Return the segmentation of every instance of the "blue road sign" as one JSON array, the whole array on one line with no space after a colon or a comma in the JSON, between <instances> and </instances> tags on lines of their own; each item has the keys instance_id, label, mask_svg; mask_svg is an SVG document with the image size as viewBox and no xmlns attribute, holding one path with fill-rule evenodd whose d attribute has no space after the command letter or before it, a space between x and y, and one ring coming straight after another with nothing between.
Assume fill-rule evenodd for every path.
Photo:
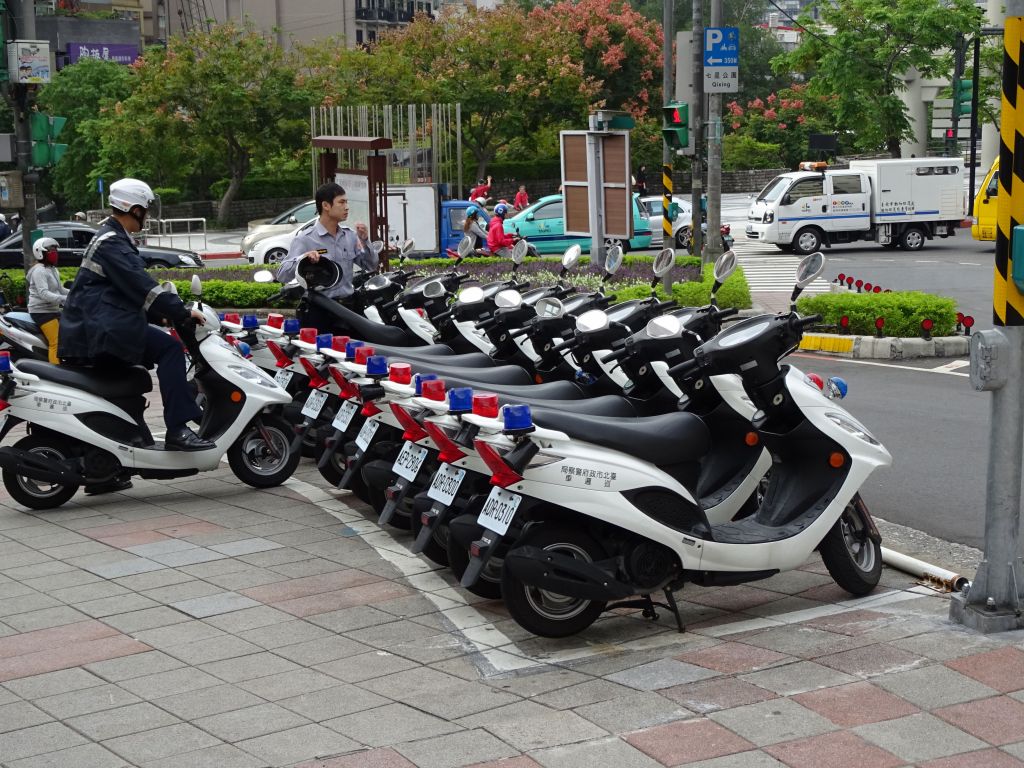
<instances>
[{"instance_id":1,"label":"blue road sign","mask_svg":"<svg viewBox=\"0 0 1024 768\"><path fill-rule=\"evenodd\" d=\"M98 177L97 184L98 192L102 195L104 191L104 181L102 177Z\"/></svg>"},{"instance_id":2,"label":"blue road sign","mask_svg":"<svg viewBox=\"0 0 1024 768\"><path fill-rule=\"evenodd\" d=\"M710 27L704 29L704 47L703 54L705 67L713 67L718 68L739 66L739 31L737 27Z\"/></svg>"}]
</instances>

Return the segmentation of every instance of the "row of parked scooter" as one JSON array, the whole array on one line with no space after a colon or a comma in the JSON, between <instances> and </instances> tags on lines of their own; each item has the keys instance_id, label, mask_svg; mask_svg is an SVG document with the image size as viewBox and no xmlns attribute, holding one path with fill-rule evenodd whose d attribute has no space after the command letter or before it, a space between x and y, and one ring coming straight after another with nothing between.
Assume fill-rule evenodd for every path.
<instances>
[{"instance_id":1,"label":"row of parked scooter","mask_svg":"<svg viewBox=\"0 0 1024 768\"><path fill-rule=\"evenodd\" d=\"M726 322L736 310L718 308L713 296L736 265L731 251L718 260L710 305L684 308L657 299L652 289L675 265L669 248L654 259L651 298L615 303L614 295L573 290L569 276L581 256L577 247L565 252L557 285L534 289L516 280L462 287L470 276L458 268L470 245L463 243L450 271L424 279L403 268L364 279L347 307L325 298L323 291L339 278L326 260L300 267L297 283L281 291L334 316L334 334L300 327L294 319L227 316L197 330L178 329L191 354L206 412L200 434L219 445L213 467L225 450L238 477L255 486L278 484L291 474L301 452L315 459L325 482L349 490L372 506L380 523L411 531L411 549L452 570L463 586L481 596L504 599L512 617L533 634L558 638L583 631L606 610L635 606L654 619L657 605L669 610L683 629L674 594L686 584L738 585L801 566L816 549L836 582L855 596L874 589L881 573L880 537L858 491L873 470L892 461L884 447L834 399L845 394L845 382L809 377L782 360L798 346L804 329L818 320L791 312ZM148 454L174 455L140 438L127 449L57 427L61 415L18 405L44 388L96 388L96 382L60 380L45 363L22 361L0 377L1 419L28 420L48 444L0 449L4 482L18 501L41 509L67 500L37 493L96 480L97 454L109 454L119 469L154 477ZM792 299L825 269L820 252L801 262ZM77 399L62 411L100 431L102 426ZM622 252L611 247L604 265L606 278L621 266ZM173 457L198 465L209 451ZM65 476L41 476L56 463ZM513 257L517 267L527 250L520 246Z\"/></svg>"}]
</instances>

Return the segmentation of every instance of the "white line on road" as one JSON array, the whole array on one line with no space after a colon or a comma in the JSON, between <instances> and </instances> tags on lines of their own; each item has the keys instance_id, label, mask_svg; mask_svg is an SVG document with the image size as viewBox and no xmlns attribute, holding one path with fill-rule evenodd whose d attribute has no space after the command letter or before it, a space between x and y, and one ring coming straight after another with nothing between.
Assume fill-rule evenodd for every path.
<instances>
[{"instance_id":1,"label":"white line on road","mask_svg":"<svg viewBox=\"0 0 1024 768\"><path fill-rule=\"evenodd\" d=\"M980 263L970 262L958 262L959 265L974 266L984 266Z\"/></svg>"},{"instance_id":2,"label":"white line on road","mask_svg":"<svg viewBox=\"0 0 1024 768\"><path fill-rule=\"evenodd\" d=\"M939 371L953 371L970 365L970 361L962 359L960 360L955 360L942 366L938 366L932 370Z\"/></svg>"},{"instance_id":3,"label":"white line on road","mask_svg":"<svg viewBox=\"0 0 1024 768\"><path fill-rule=\"evenodd\" d=\"M922 264L931 264L940 263L936 260L915 260L914 264L915 263Z\"/></svg>"},{"instance_id":4,"label":"white line on road","mask_svg":"<svg viewBox=\"0 0 1024 768\"><path fill-rule=\"evenodd\" d=\"M937 373L956 376L967 377L970 374L946 369L947 365L940 366L935 368L920 368L911 366L867 360L839 357L827 357L829 361L879 367L907 370L911 371L929 373ZM824 356L804 353L794 353L791 356L809 359L822 360Z\"/></svg>"}]
</instances>

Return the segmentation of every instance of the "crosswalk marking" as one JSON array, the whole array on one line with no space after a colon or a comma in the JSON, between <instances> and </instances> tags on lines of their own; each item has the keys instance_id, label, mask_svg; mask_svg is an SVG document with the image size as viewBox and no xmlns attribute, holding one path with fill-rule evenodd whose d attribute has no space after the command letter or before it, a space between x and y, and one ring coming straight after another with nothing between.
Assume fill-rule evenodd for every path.
<instances>
[{"instance_id":1,"label":"crosswalk marking","mask_svg":"<svg viewBox=\"0 0 1024 768\"><path fill-rule=\"evenodd\" d=\"M801 257L785 253L777 249L774 245L748 240L743 232L738 232L735 238L733 249L736 254L739 265L743 270L751 292L789 292L793 289L796 279L796 273ZM828 280L822 276L804 289L804 295L826 293L830 290Z\"/></svg>"}]
</instances>

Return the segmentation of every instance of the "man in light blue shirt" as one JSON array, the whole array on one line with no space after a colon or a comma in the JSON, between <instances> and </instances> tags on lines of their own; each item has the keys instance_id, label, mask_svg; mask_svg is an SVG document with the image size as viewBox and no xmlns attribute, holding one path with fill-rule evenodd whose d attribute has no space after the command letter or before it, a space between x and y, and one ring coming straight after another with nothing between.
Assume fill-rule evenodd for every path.
<instances>
[{"instance_id":1,"label":"man in light blue shirt","mask_svg":"<svg viewBox=\"0 0 1024 768\"><path fill-rule=\"evenodd\" d=\"M340 224L347 219L349 205L343 188L335 182L323 184L316 192L315 199L319 217L310 227L304 229L293 238L287 257L282 263L277 274L278 282L285 283L294 278L300 260L306 258L314 264L321 258L326 258L338 264L342 277L337 284L324 292L325 296L344 302L353 292L353 265L357 264L365 270L372 271L377 269L379 261L377 254L363 244L352 229ZM306 326L328 329L333 325L331 316L311 306L300 319Z\"/></svg>"}]
</instances>

